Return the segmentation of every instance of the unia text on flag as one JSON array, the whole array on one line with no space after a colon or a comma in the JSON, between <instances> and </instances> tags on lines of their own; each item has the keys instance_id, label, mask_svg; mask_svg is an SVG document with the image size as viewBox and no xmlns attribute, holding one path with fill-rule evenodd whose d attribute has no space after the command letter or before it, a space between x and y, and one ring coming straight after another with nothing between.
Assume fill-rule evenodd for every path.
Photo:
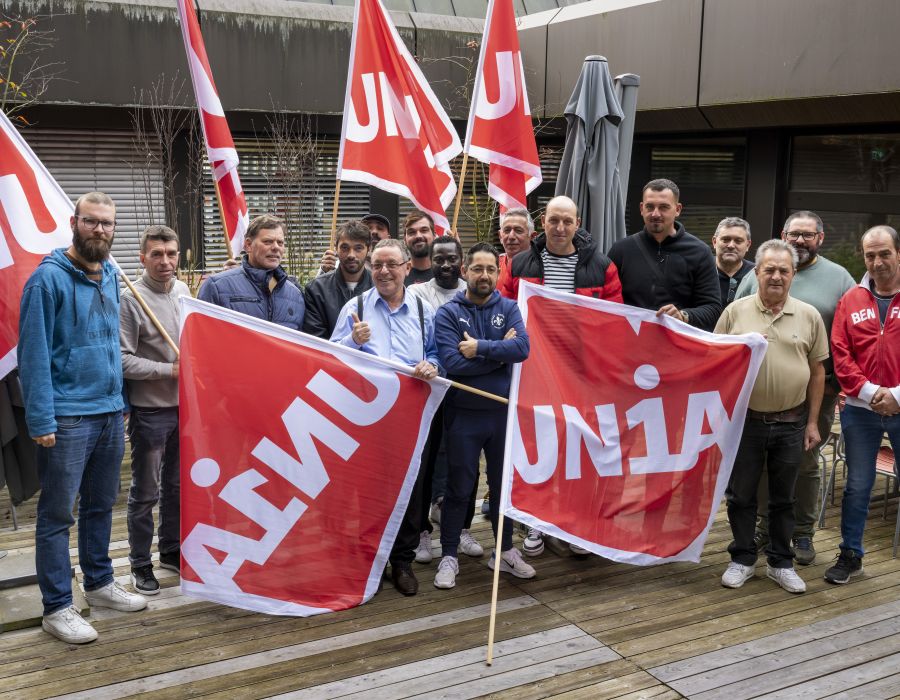
<instances>
[{"instance_id":1,"label":"unia text on flag","mask_svg":"<svg viewBox=\"0 0 900 700\"><path fill-rule=\"evenodd\" d=\"M362 182L409 199L419 208L433 216L438 235L450 228L445 212L456 191L456 185L448 163L461 152L461 144L453 125L400 36L380 0L357 0L352 38L337 176L339 180Z\"/></svg>"},{"instance_id":2,"label":"unia text on flag","mask_svg":"<svg viewBox=\"0 0 900 700\"><path fill-rule=\"evenodd\" d=\"M474 87L464 152L490 165L488 194L501 205L502 210L514 207L527 207L526 196L543 182L525 84L523 66L512 0L490 0Z\"/></svg>"},{"instance_id":3,"label":"unia text on flag","mask_svg":"<svg viewBox=\"0 0 900 700\"><path fill-rule=\"evenodd\" d=\"M21 294L27 280L43 258L55 248L68 247L73 239L70 218L74 212L72 203L6 116L0 111L0 333L0 378L16 367L16 352Z\"/></svg>"},{"instance_id":4,"label":"unia text on flag","mask_svg":"<svg viewBox=\"0 0 900 700\"><path fill-rule=\"evenodd\" d=\"M242 249L249 220L248 210L238 173L239 159L216 88L194 6L192 0L177 0L183 38L212 174L216 187L225 235L230 249L229 256L238 256Z\"/></svg>"},{"instance_id":5,"label":"unia text on flag","mask_svg":"<svg viewBox=\"0 0 900 700\"><path fill-rule=\"evenodd\" d=\"M609 559L643 565L672 561L698 561L730 475L739 442L751 390L767 346L762 335L726 336L711 334L647 310L564 293L521 282L519 303L531 342L531 356L513 371L502 505L505 515Z\"/></svg>"},{"instance_id":6,"label":"unia text on flag","mask_svg":"<svg viewBox=\"0 0 900 700\"><path fill-rule=\"evenodd\" d=\"M182 298L179 392L181 464L181 588L192 596L264 613L303 616L349 608L365 602L379 589L383 571L417 476L422 448L434 413L449 385L445 380L424 381L412 377L410 368L194 299ZM234 374L234 352L244 359L240 372Z\"/></svg>"}]
</instances>

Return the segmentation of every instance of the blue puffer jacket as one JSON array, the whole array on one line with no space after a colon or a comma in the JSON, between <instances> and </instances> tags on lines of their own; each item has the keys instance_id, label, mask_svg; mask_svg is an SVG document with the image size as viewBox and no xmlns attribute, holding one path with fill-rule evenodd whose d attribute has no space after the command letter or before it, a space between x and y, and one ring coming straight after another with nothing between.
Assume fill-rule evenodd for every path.
<instances>
[{"instance_id":1,"label":"blue puffer jacket","mask_svg":"<svg viewBox=\"0 0 900 700\"><path fill-rule=\"evenodd\" d=\"M302 291L289 279L286 272L280 266L271 271L253 267L252 268L244 257L240 266L212 275L201 287L198 294L199 299L295 330L301 330L304 320L305 304ZM276 285L273 291L269 293L269 280L274 274Z\"/></svg>"},{"instance_id":2,"label":"blue puffer jacket","mask_svg":"<svg viewBox=\"0 0 900 700\"><path fill-rule=\"evenodd\" d=\"M24 287L20 305L18 360L26 410L26 421L30 435L36 437L57 432L56 416L97 415L123 409L121 356L119 342L119 290L116 267L107 261L103 263L101 282L92 281L66 257L64 248L59 248L43 259Z\"/></svg>"},{"instance_id":3,"label":"blue puffer jacket","mask_svg":"<svg viewBox=\"0 0 900 700\"><path fill-rule=\"evenodd\" d=\"M435 334L441 365L447 373L447 378L503 397L508 397L511 379L512 364L526 360L530 350L530 342L516 302L502 297L497 290L481 307L467 300L465 291L460 291L453 299L437 310L435 320ZM479 409L506 409L503 404L451 387L446 396L447 404L458 408ZM471 338L478 340L477 356L469 360L459 351L458 346L466 331ZM515 328L517 336L509 340L502 339L510 328Z\"/></svg>"}]
</instances>

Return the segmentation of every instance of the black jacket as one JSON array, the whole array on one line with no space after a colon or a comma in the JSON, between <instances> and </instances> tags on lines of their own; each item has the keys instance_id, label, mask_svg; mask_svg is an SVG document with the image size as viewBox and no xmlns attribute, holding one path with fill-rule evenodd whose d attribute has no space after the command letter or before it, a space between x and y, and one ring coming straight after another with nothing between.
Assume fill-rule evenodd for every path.
<instances>
[{"instance_id":1,"label":"black jacket","mask_svg":"<svg viewBox=\"0 0 900 700\"><path fill-rule=\"evenodd\" d=\"M302 330L307 333L326 339L330 339L339 314L346 302L372 288L373 284L371 274L367 268L352 293L348 287L338 269L319 276L308 283L305 289L306 313Z\"/></svg>"},{"instance_id":2,"label":"black jacket","mask_svg":"<svg viewBox=\"0 0 900 700\"><path fill-rule=\"evenodd\" d=\"M709 331L713 330L722 310L720 288L714 259L708 246L685 230L681 224L676 222L676 233L658 243L645 229L613 244L608 254L618 269L626 304L655 311L669 303L688 313L690 325Z\"/></svg>"}]
</instances>

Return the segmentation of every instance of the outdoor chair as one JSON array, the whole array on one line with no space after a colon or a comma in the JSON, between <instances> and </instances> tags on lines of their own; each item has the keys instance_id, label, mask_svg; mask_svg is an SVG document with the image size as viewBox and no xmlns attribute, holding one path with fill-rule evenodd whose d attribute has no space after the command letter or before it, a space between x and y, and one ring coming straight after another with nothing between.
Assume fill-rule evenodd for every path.
<instances>
[{"instance_id":1,"label":"outdoor chair","mask_svg":"<svg viewBox=\"0 0 900 700\"><path fill-rule=\"evenodd\" d=\"M898 467L893 449L889 446L881 446L876 461L876 474L885 477L885 490L884 495L883 518L887 520L888 501L890 497L898 495L898 486L900 482ZM893 540L892 558L896 558L900 536L900 503L898 503L898 509Z\"/></svg>"}]
</instances>

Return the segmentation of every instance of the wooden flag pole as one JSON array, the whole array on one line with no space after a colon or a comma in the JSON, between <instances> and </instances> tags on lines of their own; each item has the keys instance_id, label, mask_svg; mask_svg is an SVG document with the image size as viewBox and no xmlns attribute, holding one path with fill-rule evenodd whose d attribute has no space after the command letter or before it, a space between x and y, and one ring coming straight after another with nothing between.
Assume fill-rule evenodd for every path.
<instances>
[{"instance_id":1,"label":"wooden flag pole","mask_svg":"<svg viewBox=\"0 0 900 700\"><path fill-rule=\"evenodd\" d=\"M336 243L336 231L341 183L341 179L336 179L336 184L333 207L331 222L330 249L334 251Z\"/></svg>"},{"instance_id":2,"label":"wooden flag pole","mask_svg":"<svg viewBox=\"0 0 900 700\"><path fill-rule=\"evenodd\" d=\"M222 205L222 200L218 180L216 179L214 170L212 170L212 176L215 188L222 226L228 260L233 260L234 258L229 234Z\"/></svg>"},{"instance_id":3,"label":"wooden flag pole","mask_svg":"<svg viewBox=\"0 0 900 700\"><path fill-rule=\"evenodd\" d=\"M507 398L494 394L466 385L450 380L449 383L455 388L493 400L508 405L509 401Z\"/></svg>"},{"instance_id":4,"label":"wooden flag pole","mask_svg":"<svg viewBox=\"0 0 900 700\"><path fill-rule=\"evenodd\" d=\"M503 510L499 510L497 533L495 539L494 562L493 578L488 635L486 663L488 666L492 666L493 656L493 649L495 633L496 613L499 583L499 579L501 556L501 547L504 518Z\"/></svg>"},{"instance_id":5,"label":"wooden flag pole","mask_svg":"<svg viewBox=\"0 0 900 700\"><path fill-rule=\"evenodd\" d=\"M459 181L459 187L457 193L455 204L453 217L451 225L451 230L457 238L459 237L457 231L458 216L459 214L465 179L467 167L468 154L464 152Z\"/></svg>"},{"instance_id":6,"label":"wooden flag pole","mask_svg":"<svg viewBox=\"0 0 900 700\"><path fill-rule=\"evenodd\" d=\"M144 312L159 332L165 341L172 349L175 352L176 356L180 358L179 348L165 329L157 317L148 306L145 301L128 278L124 271L120 269L120 276L139 304Z\"/></svg>"}]
</instances>

